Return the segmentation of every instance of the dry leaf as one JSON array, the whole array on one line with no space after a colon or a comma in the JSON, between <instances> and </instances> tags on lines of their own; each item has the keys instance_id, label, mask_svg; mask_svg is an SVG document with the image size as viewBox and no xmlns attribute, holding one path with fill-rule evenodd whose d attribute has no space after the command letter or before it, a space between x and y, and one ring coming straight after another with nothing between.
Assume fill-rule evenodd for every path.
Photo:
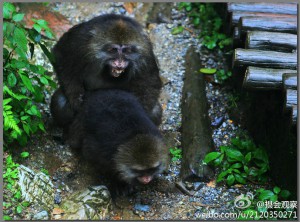
<instances>
[{"instance_id":1,"label":"dry leaf","mask_svg":"<svg viewBox=\"0 0 300 222\"><path fill-rule=\"evenodd\" d=\"M213 180L208 183L207 184L208 188L209 187L215 188L216 186L216 182L217 181Z\"/></svg>"},{"instance_id":2,"label":"dry leaf","mask_svg":"<svg viewBox=\"0 0 300 222\"><path fill-rule=\"evenodd\" d=\"M123 6L127 12L131 14L136 6L137 6L137 3L135 2L125 2L123 5Z\"/></svg>"},{"instance_id":3,"label":"dry leaf","mask_svg":"<svg viewBox=\"0 0 300 222\"><path fill-rule=\"evenodd\" d=\"M52 215L59 215L64 213L64 210L63 210L59 208L54 208L52 212Z\"/></svg>"},{"instance_id":4,"label":"dry leaf","mask_svg":"<svg viewBox=\"0 0 300 222\"><path fill-rule=\"evenodd\" d=\"M113 215L112 220L121 220L122 218L121 217L117 215L118 216L114 216Z\"/></svg>"}]
</instances>

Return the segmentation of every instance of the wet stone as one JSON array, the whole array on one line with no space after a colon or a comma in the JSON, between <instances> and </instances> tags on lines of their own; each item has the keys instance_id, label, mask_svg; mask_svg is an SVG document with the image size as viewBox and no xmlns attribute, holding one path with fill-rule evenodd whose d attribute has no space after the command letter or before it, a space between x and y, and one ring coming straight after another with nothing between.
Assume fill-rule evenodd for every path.
<instances>
[{"instance_id":1,"label":"wet stone","mask_svg":"<svg viewBox=\"0 0 300 222\"><path fill-rule=\"evenodd\" d=\"M49 220L49 216L47 211L42 211L34 215L32 219L35 220Z\"/></svg>"},{"instance_id":2,"label":"wet stone","mask_svg":"<svg viewBox=\"0 0 300 222\"><path fill-rule=\"evenodd\" d=\"M56 193L54 197L54 203L56 204L60 204L62 200L60 194L58 193Z\"/></svg>"},{"instance_id":3,"label":"wet stone","mask_svg":"<svg viewBox=\"0 0 300 222\"><path fill-rule=\"evenodd\" d=\"M111 200L110 195L108 189L104 186L96 186L94 187L90 187L87 189L82 191L78 191L73 194L66 200L61 203L61 206L65 213L61 219L70 220L101 220L105 219L109 210L111 206Z\"/></svg>"},{"instance_id":4,"label":"wet stone","mask_svg":"<svg viewBox=\"0 0 300 222\"><path fill-rule=\"evenodd\" d=\"M54 202L54 187L51 180L48 176L41 172L35 173L34 171L23 165L20 165L18 169L19 169L19 179L18 183L21 189L22 196L26 202L27 201L28 201L32 203L35 203L44 207L49 210L53 208Z\"/></svg>"}]
</instances>

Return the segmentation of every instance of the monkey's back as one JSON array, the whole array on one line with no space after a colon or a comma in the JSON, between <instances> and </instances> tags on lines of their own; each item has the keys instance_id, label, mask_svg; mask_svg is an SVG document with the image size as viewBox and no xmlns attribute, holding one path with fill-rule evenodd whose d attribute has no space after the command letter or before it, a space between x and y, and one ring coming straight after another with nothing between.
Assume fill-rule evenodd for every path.
<instances>
[{"instance_id":1,"label":"monkey's back","mask_svg":"<svg viewBox=\"0 0 300 222\"><path fill-rule=\"evenodd\" d=\"M101 166L106 166L111 164L118 147L126 142L138 134L150 134L154 136L161 137L160 133L156 126L150 119L143 108L135 97L130 93L120 90L98 90L96 91L90 92L86 95L84 107L83 125L84 125L85 136L83 142L83 154L87 160L93 161Z\"/></svg>"}]
</instances>

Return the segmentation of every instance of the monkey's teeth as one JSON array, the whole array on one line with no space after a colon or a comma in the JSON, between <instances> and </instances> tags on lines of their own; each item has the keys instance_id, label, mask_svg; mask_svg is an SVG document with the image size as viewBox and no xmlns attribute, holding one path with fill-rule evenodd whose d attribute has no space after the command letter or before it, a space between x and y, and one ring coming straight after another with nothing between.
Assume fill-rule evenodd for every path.
<instances>
[{"instance_id":1,"label":"monkey's teeth","mask_svg":"<svg viewBox=\"0 0 300 222\"><path fill-rule=\"evenodd\" d=\"M115 77L119 77L121 73L125 72L124 71L124 69L112 69L112 75Z\"/></svg>"}]
</instances>

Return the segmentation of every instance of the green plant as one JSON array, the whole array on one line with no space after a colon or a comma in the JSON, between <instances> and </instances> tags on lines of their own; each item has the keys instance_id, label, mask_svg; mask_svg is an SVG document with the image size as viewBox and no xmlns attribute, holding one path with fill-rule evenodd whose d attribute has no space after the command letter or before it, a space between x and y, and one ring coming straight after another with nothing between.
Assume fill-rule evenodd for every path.
<instances>
[{"instance_id":1,"label":"green plant","mask_svg":"<svg viewBox=\"0 0 300 222\"><path fill-rule=\"evenodd\" d=\"M172 148L169 149L171 154L172 154L172 159L170 160L175 161L176 161L182 158L182 150L176 147Z\"/></svg>"},{"instance_id":2,"label":"green plant","mask_svg":"<svg viewBox=\"0 0 300 222\"><path fill-rule=\"evenodd\" d=\"M282 203L278 201L283 201L287 200L290 196L290 192L287 190L283 190L277 186L275 186L272 190L268 190L261 188L257 190L251 203L247 208L243 210L238 219L241 220L251 220L255 219L256 220L277 219L281 219L284 217L279 217L275 216L281 214L278 212L281 212L281 213L286 216L284 218L289 219L294 219L296 215L295 213L296 213L294 208L284 208L280 206L281 204ZM265 204L257 204L258 202L263 203ZM274 209L273 205L277 205ZM251 214L252 218L248 218ZM266 203L270 205L268 207ZM267 212L270 211L270 213Z\"/></svg>"},{"instance_id":3,"label":"green plant","mask_svg":"<svg viewBox=\"0 0 300 222\"><path fill-rule=\"evenodd\" d=\"M237 93L233 93L235 94L229 94L228 97L228 103L229 109L233 109L238 107L238 106L237 104L240 99L240 95Z\"/></svg>"},{"instance_id":4,"label":"green plant","mask_svg":"<svg viewBox=\"0 0 300 222\"><path fill-rule=\"evenodd\" d=\"M213 49L217 47L221 49L228 45L231 45L232 41L232 38L228 37L223 33L221 33L222 19L216 9L216 4L210 3L204 3L184 2L180 2L178 8L186 10L191 21L195 28L201 27L201 32L199 38L203 39L202 44L209 49ZM176 30L176 34L177 34L184 29L182 28L179 29L178 27L172 30Z\"/></svg>"},{"instance_id":5,"label":"green plant","mask_svg":"<svg viewBox=\"0 0 300 222\"><path fill-rule=\"evenodd\" d=\"M48 26L46 21L42 20L33 20L35 23L32 29L26 29L22 23L24 14L18 13L15 7L12 3L4 2L3 7L3 94L4 141L4 147L16 141L23 146L27 143L29 136L39 131L45 131L40 112L37 104L45 101L44 96L44 90L49 90L49 86L54 88L57 86L49 75L48 77L46 70L40 65L33 64L32 59L35 47L38 45L43 51L52 63L53 61L52 56L46 46L46 41L42 37L42 32L49 38L53 38L52 33Z\"/></svg>"},{"instance_id":6,"label":"green plant","mask_svg":"<svg viewBox=\"0 0 300 222\"><path fill-rule=\"evenodd\" d=\"M19 164L15 162L14 161L11 155L7 155L4 159L3 169L4 173L3 175L4 189L5 187L3 194L3 215L4 213L3 219L5 220L9 220L13 219L8 215L5 215L10 212L11 212L11 210L15 213L20 214L24 211L22 210L26 208L31 204L27 201L23 201L20 188L17 182L19 179L19 175L18 170ZM25 158L30 154L27 152L23 152L20 154L21 158Z\"/></svg>"},{"instance_id":7,"label":"green plant","mask_svg":"<svg viewBox=\"0 0 300 222\"><path fill-rule=\"evenodd\" d=\"M227 185L231 186L236 183L246 184L246 180L254 182L255 181L263 183L267 180L266 173L269 168L269 162L268 157L265 151L262 147L257 147L251 139L244 140L238 139L240 138L236 138L231 140L231 146L220 146L220 152L212 152L207 154L204 159L204 164L211 164L219 167L221 171L217 177L216 182L226 181Z\"/></svg>"},{"instance_id":8,"label":"green plant","mask_svg":"<svg viewBox=\"0 0 300 222\"><path fill-rule=\"evenodd\" d=\"M16 163L12 160L12 156L10 155L8 155L6 159L6 164L4 166L4 171L3 178L5 183L6 181L6 188L9 190L11 190L14 186L18 177L18 167L20 165Z\"/></svg>"},{"instance_id":9,"label":"green plant","mask_svg":"<svg viewBox=\"0 0 300 222\"><path fill-rule=\"evenodd\" d=\"M19 164L15 163L13 160L11 155L8 155L4 160L4 169L3 180L5 187L6 190L7 188L7 192L4 192L4 200L3 205L4 209L8 208L12 209L15 212L19 214L22 212L22 207L20 202L21 200L21 192L19 187L17 183L19 177L18 172L18 168ZM6 220L11 220L11 216L5 215L6 211L4 210L4 214L3 219Z\"/></svg>"},{"instance_id":10,"label":"green plant","mask_svg":"<svg viewBox=\"0 0 300 222\"><path fill-rule=\"evenodd\" d=\"M212 68L213 69L209 68L202 68L198 71L200 72L207 75L212 75L216 73L218 71L216 69Z\"/></svg>"},{"instance_id":11,"label":"green plant","mask_svg":"<svg viewBox=\"0 0 300 222\"><path fill-rule=\"evenodd\" d=\"M49 176L49 174L48 170L47 170L43 168L41 170L42 174L43 172L44 174Z\"/></svg>"},{"instance_id":12,"label":"green plant","mask_svg":"<svg viewBox=\"0 0 300 222\"><path fill-rule=\"evenodd\" d=\"M232 73L229 71L226 72L225 70L221 69L222 70L218 70L216 73L216 77L219 83L224 83L224 81L225 81L230 77L232 76Z\"/></svg>"}]
</instances>

